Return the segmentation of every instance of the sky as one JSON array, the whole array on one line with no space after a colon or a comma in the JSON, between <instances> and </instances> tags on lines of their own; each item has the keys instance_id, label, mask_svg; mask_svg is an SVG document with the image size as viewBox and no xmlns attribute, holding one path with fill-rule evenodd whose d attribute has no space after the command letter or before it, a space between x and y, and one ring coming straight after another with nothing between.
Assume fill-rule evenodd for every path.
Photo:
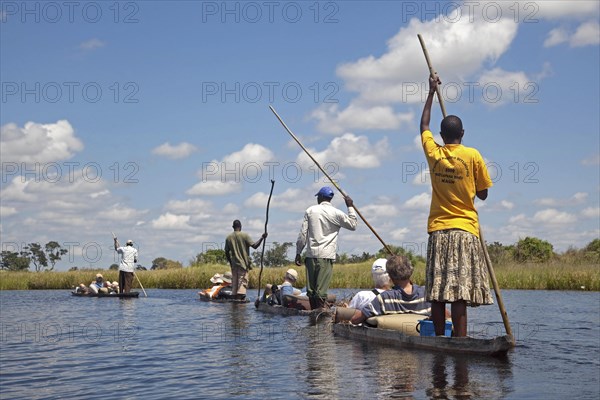
<instances>
[{"instance_id":1,"label":"sky","mask_svg":"<svg viewBox=\"0 0 600 400\"><path fill-rule=\"evenodd\" d=\"M461 116L465 128L464 145L477 148L484 157L494 184L486 201L476 201L485 240L510 245L529 235L551 242L557 252L582 247L600 235L600 86L599 81L600 3L593 1L509 1L452 2L398 1L171 1L75 2L2 1L0 12L1 149L0 228L2 250L21 251L27 243L57 241L70 251L55 268L106 268L116 261L111 231L122 241L133 239L140 252L140 264L149 267L157 256L179 261L185 266L200 252L221 248L235 218L255 241L263 231L271 179L275 181L269 213L267 245L296 241L305 209L317 202L314 195L322 185L331 185L271 113L271 105L313 156L352 199L360 213L385 242L425 256L431 191L428 170L419 140L419 121L426 95L429 71L416 34L422 35L440 80L447 113ZM341 231L338 253L357 254L378 252L383 246L362 220L355 232ZM435 103L431 123L439 142L440 108ZM342 196L337 192L332 204L346 211Z\"/></svg>"}]
</instances>

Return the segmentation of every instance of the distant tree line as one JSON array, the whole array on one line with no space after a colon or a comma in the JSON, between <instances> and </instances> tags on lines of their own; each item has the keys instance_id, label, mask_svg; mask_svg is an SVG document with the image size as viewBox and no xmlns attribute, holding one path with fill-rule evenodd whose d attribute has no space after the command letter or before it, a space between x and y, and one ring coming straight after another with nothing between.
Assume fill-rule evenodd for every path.
<instances>
[{"instance_id":1,"label":"distant tree line","mask_svg":"<svg viewBox=\"0 0 600 400\"><path fill-rule=\"evenodd\" d=\"M28 270L32 264L36 272L45 271L50 271L54 270L56 263L61 260L62 256L68 253L68 250L64 248L56 241L50 241L42 247L40 243L30 243L23 247L23 251L17 252L6 250L0 252L0 269L12 271L23 271Z\"/></svg>"}]
</instances>

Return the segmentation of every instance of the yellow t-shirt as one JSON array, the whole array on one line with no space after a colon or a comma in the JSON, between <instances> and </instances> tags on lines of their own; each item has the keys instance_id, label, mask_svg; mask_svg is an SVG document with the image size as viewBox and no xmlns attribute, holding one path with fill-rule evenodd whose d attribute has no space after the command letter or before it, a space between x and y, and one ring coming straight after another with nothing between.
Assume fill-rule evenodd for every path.
<instances>
[{"instance_id":1,"label":"yellow t-shirt","mask_svg":"<svg viewBox=\"0 0 600 400\"><path fill-rule=\"evenodd\" d=\"M467 147L460 144L450 144L441 146L435 142L432 133L428 130L423 132L421 136L423 148L429 166L432 185L432 198L428 223L428 232L450 229L461 229L479 236L478 215L474 205L475 192L489 188L493 185L482 157L476 149Z\"/></svg>"}]
</instances>

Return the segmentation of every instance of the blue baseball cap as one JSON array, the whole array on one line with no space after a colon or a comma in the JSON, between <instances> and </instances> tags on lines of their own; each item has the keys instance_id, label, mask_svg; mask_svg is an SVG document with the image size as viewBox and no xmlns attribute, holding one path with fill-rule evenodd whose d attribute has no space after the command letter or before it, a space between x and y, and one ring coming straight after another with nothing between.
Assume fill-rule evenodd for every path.
<instances>
[{"instance_id":1,"label":"blue baseball cap","mask_svg":"<svg viewBox=\"0 0 600 400\"><path fill-rule=\"evenodd\" d=\"M334 194L333 190L330 187L326 186L320 189L318 193L315 194L315 196L320 196L328 198L333 198Z\"/></svg>"}]
</instances>

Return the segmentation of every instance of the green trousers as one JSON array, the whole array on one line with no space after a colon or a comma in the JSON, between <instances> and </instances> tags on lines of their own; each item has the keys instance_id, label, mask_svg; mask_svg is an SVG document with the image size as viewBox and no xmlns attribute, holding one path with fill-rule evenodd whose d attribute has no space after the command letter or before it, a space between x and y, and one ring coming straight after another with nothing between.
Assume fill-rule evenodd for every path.
<instances>
[{"instance_id":1,"label":"green trousers","mask_svg":"<svg viewBox=\"0 0 600 400\"><path fill-rule=\"evenodd\" d=\"M327 297L327 291L331 281L333 270L333 259L311 258L306 258L305 261L307 276L307 295L309 298L319 298L325 300Z\"/></svg>"}]
</instances>

